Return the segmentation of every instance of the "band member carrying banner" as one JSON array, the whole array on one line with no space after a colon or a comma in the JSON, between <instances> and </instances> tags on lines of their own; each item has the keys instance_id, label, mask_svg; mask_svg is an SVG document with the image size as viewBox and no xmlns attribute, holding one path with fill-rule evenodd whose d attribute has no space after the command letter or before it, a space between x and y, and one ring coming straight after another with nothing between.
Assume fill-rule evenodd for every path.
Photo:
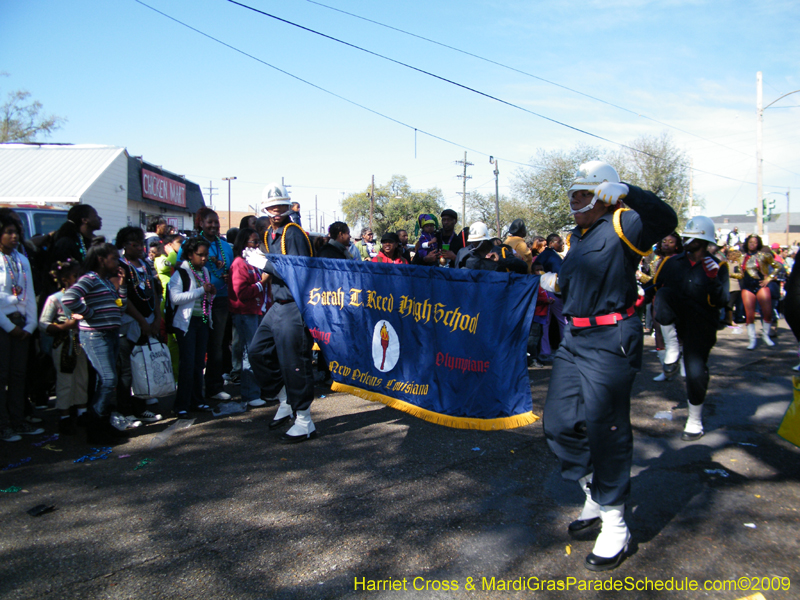
<instances>
[{"instance_id":1,"label":"band member carrying banner","mask_svg":"<svg viewBox=\"0 0 800 600\"><path fill-rule=\"evenodd\" d=\"M578 482L586 497L582 513L568 528L571 534L581 533L602 522L602 529L584 565L591 571L603 571L616 568L623 559L631 536L624 518L625 503L629 495L633 442L630 420L630 397L633 380L642 363L643 329L634 307L638 295L635 274L642 256L649 254L653 244L675 229L677 218L673 209L651 192L621 182L616 170L607 163L592 161L580 166L569 192L570 207L577 226L569 238L569 251L558 274L545 272L539 282L548 291L561 293L564 303L563 314L570 319L563 340L556 353L544 413L544 430L549 446L561 461L563 478ZM629 208L621 208L623 198Z\"/></svg>"},{"instance_id":2,"label":"band member carrying banner","mask_svg":"<svg viewBox=\"0 0 800 600\"><path fill-rule=\"evenodd\" d=\"M280 401L279 407L268 428L275 429L289 423L296 416L293 426L280 438L283 443L296 443L315 438L317 434L309 411L314 398L314 381L312 361L313 340L289 289L268 259L263 271L271 274L274 303L263 318L248 349L251 365L263 393ZM263 192L262 209L270 217L271 225L264 235L264 245L269 259L269 254L276 254L313 257L313 248L307 235L300 226L290 221L291 201L284 186L272 183Z\"/></svg>"}]
</instances>

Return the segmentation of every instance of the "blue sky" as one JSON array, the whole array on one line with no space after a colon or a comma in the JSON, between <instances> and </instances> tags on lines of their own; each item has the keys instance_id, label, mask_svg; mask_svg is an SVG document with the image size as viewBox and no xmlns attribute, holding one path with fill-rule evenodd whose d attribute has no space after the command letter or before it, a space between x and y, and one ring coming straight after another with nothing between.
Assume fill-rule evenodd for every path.
<instances>
[{"instance_id":1,"label":"blue sky","mask_svg":"<svg viewBox=\"0 0 800 600\"><path fill-rule=\"evenodd\" d=\"M227 176L239 177L232 184L233 209L257 203L264 185L284 177L306 215L316 196L329 224L343 194L365 189L373 173L378 184L397 174L406 175L413 189L442 188L447 204L460 209L460 169L455 163L469 147L468 191L494 192L490 154L499 157L501 193L509 194L510 177L539 150L569 149L580 142L614 150L615 146L386 61L257 14L223 0L142 0L154 7L226 43L307 81L413 127L408 129L309 86L173 22L132 0L0 0L0 70L10 74L0 79L0 91L25 88L51 112L70 119L49 141L117 145L207 187L219 188L213 203L227 206ZM671 1L523 2L483 0L394 1L320 0L324 4L451 45L621 106L622 110L538 80L331 10L305 0L247 0L245 4L469 86L553 119L619 143L669 130L676 144L694 158L696 193L706 198L706 214L740 213L755 206L756 71L764 72L764 104L800 87L800 13L795 2L737 2ZM789 186L800 203L800 94L792 95L764 112L764 191L784 193ZM455 143L451 145L418 132L415 140L414 127Z\"/></svg>"}]
</instances>

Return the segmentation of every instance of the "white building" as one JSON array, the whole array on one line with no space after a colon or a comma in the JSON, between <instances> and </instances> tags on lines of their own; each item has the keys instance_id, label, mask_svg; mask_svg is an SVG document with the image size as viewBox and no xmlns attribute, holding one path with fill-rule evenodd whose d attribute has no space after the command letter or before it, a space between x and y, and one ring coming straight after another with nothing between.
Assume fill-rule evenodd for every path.
<instances>
[{"instance_id":1,"label":"white building","mask_svg":"<svg viewBox=\"0 0 800 600\"><path fill-rule=\"evenodd\" d=\"M192 229L192 215L205 204L199 185L145 161L140 157L131 157L125 148L112 146L91 145L0 144L0 205L67 208L74 203L91 204L103 220L103 227L99 234L112 241L118 230L126 225L140 225L144 228L152 217L161 216L178 229Z\"/></svg>"}]
</instances>

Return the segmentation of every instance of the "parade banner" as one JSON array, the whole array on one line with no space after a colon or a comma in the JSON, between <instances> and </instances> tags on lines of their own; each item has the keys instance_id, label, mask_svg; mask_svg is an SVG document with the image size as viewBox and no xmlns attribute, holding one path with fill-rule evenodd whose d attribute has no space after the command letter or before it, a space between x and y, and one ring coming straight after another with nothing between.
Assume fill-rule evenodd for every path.
<instances>
[{"instance_id":1,"label":"parade banner","mask_svg":"<svg viewBox=\"0 0 800 600\"><path fill-rule=\"evenodd\" d=\"M276 255L268 256L288 285L308 327L330 369L334 382L332 389L382 403L431 422L456 428L492 430L514 428L535 422L526 362L526 346L536 300L539 277L515 274Z\"/></svg>"}]
</instances>

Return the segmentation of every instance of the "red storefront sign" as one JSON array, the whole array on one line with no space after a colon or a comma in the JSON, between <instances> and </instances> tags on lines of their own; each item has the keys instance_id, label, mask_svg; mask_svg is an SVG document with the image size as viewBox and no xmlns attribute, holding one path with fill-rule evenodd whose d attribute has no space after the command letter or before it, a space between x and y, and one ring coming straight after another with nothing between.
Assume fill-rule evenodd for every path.
<instances>
[{"instance_id":1,"label":"red storefront sign","mask_svg":"<svg viewBox=\"0 0 800 600\"><path fill-rule=\"evenodd\" d=\"M162 176L142 168L142 193L143 197L160 202L186 208L186 184Z\"/></svg>"}]
</instances>

